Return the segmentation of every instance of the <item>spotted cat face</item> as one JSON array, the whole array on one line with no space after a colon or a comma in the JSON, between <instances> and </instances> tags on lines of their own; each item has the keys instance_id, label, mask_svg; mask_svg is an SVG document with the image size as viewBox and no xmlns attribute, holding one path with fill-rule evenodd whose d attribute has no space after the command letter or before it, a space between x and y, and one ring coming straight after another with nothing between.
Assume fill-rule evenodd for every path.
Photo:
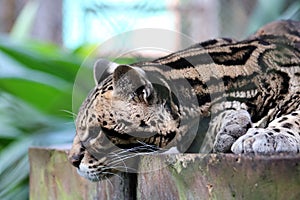
<instances>
[{"instance_id":1,"label":"spotted cat face","mask_svg":"<svg viewBox=\"0 0 300 200\"><path fill-rule=\"evenodd\" d=\"M140 67L125 65L119 65L106 61L101 60L96 63L94 73L96 85L82 105L78 114L76 121L76 135L69 155L69 159L73 165L77 167L79 174L91 180L98 180L109 176L120 170L128 170L128 163L125 162L141 152L147 152L165 148L173 142L176 134L176 129L179 125L179 107L174 103L172 95L167 85L160 82L160 84L151 82L144 71Z\"/></svg>"}]
</instances>

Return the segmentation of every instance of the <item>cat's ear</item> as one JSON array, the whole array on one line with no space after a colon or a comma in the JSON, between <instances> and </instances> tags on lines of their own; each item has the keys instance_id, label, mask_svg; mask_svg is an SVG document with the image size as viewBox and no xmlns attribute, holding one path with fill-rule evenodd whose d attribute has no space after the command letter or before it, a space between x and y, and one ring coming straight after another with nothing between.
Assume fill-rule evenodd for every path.
<instances>
[{"instance_id":1,"label":"cat's ear","mask_svg":"<svg viewBox=\"0 0 300 200\"><path fill-rule=\"evenodd\" d=\"M128 100L132 99L136 101L142 101L148 104L150 100L153 95L153 87L151 83L147 78L144 71L140 68L127 65L120 65L118 66L117 66L113 73L113 81L114 93L122 98L124 98Z\"/></svg>"},{"instance_id":2,"label":"cat's ear","mask_svg":"<svg viewBox=\"0 0 300 200\"><path fill-rule=\"evenodd\" d=\"M120 65L118 64L104 59L100 59L96 61L94 65L94 80L96 85L97 85L101 82L111 74L113 73L115 69Z\"/></svg>"}]
</instances>

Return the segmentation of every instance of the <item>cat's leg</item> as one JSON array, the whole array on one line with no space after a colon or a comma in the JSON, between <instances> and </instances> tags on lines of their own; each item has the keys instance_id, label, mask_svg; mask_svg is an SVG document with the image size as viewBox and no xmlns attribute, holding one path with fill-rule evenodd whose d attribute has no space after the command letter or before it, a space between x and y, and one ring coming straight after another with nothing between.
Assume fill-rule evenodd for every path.
<instances>
[{"instance_id":1,"label":"cat's leg","mask_svg":"<svg viewBox=\"0 0 300 200\"><path fill-rule=\"evenodd\" d=\"M213 152L221 152L225 153L227 152L231 152L231 147L236 140L247 132L248 129L252 127L251 118L249 113L245 110L227 110L223 112L221 116L216 123L220 123L215 140L213 146Z\"/></svg>"},{"instance_id":2,"label":"cat's leg","mask_svg":"<svg viewBox=\"0 0 300 200\"><path fill-rule=\"evenodd\" d=\"M272 121L266 129L260 128L250 128L245 135L241 136L237 141L235 141L231 148L232 152L237 154L242 153L267 154L278 153L299 153L300 149L300 110L291 113L283 116Z\"/></svg>"}]
</instances>

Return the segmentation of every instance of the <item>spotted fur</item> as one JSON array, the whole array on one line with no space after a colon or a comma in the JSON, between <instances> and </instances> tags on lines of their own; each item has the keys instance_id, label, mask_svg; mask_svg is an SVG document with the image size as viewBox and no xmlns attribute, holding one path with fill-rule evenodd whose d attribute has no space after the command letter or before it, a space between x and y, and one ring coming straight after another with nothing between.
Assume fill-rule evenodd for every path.
<instances>
[{"instance_id":1,"label":"spotted fur","mask_svg":"<svg viewBox=\"0 0 300 200\"><path fill-rule=\"evenodd\" d=\"M141 154L174 150L178 152L211 152L269 154L278 153L299 153L300 147L299 125L300 101L300 23L289 20L271 23L260 29L257 33L242 41L236 41L229 39L215 39L194 45L188 48L150 62L136 63L129 65L121 65L103 60L98 61L95 65L95 78L96 86L90 93L80 108L76 121L76 135L68 158L82 176L94 181L104 179L121 170L129 171L134 169L135 159Z\"/></svg>"}]
</instances>

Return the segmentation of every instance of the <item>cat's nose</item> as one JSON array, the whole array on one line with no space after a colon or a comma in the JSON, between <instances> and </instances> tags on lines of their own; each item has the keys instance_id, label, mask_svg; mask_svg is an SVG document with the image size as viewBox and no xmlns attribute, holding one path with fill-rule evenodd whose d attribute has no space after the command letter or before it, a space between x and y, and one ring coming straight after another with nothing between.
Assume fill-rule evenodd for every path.
<instances>
[{"instance_id":1,"label":"cat's nose","mask_svg":"<svg viewBox=\"0 0 300 200\"><path fill-rule=\"evenodd\" d=\"M85 153L85 149L82 144L78 135L77 133L74 139L72 147L68 153L68 159L71 164L76 167L79 168L79 166L83 158Z\"/></svg>"}]
</instances>

